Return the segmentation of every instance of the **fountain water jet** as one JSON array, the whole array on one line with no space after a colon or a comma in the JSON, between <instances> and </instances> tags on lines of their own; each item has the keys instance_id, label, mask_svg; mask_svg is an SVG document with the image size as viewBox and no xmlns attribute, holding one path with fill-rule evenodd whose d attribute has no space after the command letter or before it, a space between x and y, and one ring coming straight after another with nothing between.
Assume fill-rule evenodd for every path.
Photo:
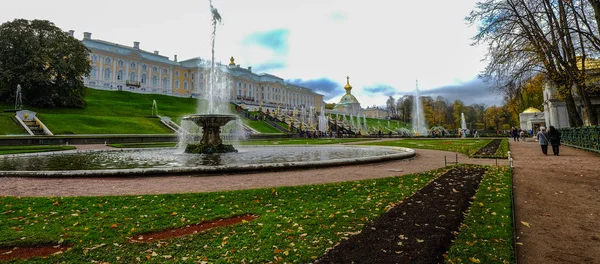
<instances>
[{"instance_id":1,"label":"fountain water jet","mask_svg":"<svg viewBox=\"0 0 600 264\"><path fill-rule=\"evenodd\" d=\"M427 130L425 121L424 112L421 101L420 96L418 85L418 79L416 82L416 88L414 97L413 101L412 116L412 126L413 132L415 136L422 135L427 135Z\"/></svg>"},{"instance_id":2,"label":"fountain water jet","mask_svg":"<svg viewBox=\"0 0 600 264\"><path fill-rule=\"evenodd\" d=\"M224 101L228 99L226 94L217 95L214 88L217 75L215 67L215 44L217 24L221 22L221 17L217 10L213 5L211 0L209 0L211 15L212 13L212 23L213 29L211 37L211 64L209 80L209 86L207 90L208 110L208 114L195 114L182 118L187 121L191 121L202 128L202 136L199 143L190 143L185 148L185 153L208 154L219 153L238 152L233 146L224 144L220 136L220 131L222 127L232 120L236 119L235 115L223 114L218 114L220 108L215 104L219 101Z\"/></svg>"},{"instance_id":3,"label":"fountain water jet","mask_svg":"<svg viewBox=\"0 0 600 264\"><path fill-rule=\"evenodd\" d=\"M17 86L15 101L15 110L22 110L22 96L21 98L22 91L21 91L22 89L19 83Z\"/></svg>"}]
</instances>

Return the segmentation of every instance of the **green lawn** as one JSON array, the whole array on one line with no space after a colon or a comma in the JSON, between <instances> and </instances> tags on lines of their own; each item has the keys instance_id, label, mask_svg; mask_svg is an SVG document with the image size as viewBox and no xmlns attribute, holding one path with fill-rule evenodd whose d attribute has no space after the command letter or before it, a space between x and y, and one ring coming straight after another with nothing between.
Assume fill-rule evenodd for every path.
<instances>
[{"instance_id":1,"label":"green lawn","mask_svg":"<svg viewBox=\"0 0 600 264\"><path fill-rule=\"evenodd\" d=\"M513 247L513 230L511 197L512 173L508 167L490 167L488 171L480 184L479 189L462 225L460 232L449 251L446 262L451 263L515 263L515 253Z\"/></svg>"},{"instance_id":2,"label":"green lawn","mask_svg":"<svg viewBox=\"0 0 600 264\"><path fill-rule=\"evenodd\" d=\"M361 230L365 223L379 216L399 201L409 196L446 170L441 170L399 177L318 185L210 193L157 195L89 197L54 197L42 198L20 197L0 197L1 212L0 217L0 247L5 247L60 243L73 245L73 249L62 254L48 257L48 259L33 259L28 262L35 263L59 262L80 263L93 261L131 263L142 260L157 263L168 261L198 261L238 263L247 262L263 263L271 261L307 263L313 261L343 239ZM137 243L128 243L128 238L151 231L184 226L204 221L252 213L260 217L252 221L228 227L222 227L181 238L147 244Z\"/></svg>"},{"instance_id":3,"label":"green lawn","mask_svg":"<svg viewBox=\"0 0 600 264\"><path fill-rule=\"evenodd\" d=\"M429 149L450 151L462 153L467 155L470 157L477 151L489 143L492 139L399 139L401 140L366 143L372 145L378 145L393 146L413 148L420 149Z\"/></svg>"},{"instance_id":4,"label":"green lawn","mask_svg":"<svg viewBox=\"0 0 600 264\"><path fill-rule=\"evenodd\" d=\"M92 89L87 89L88 93L87 99L88 105L83 109L61 108L41 108L26 106L24 108L38 113L38 117L55 135L64 134L169 134L173 132L160 123L158 118L146 118L152 114L153 99L156 101L159 115L169 117L175 122L179 124L184 116L196 113L198 108L207 105L204 100L152 94L140 94L122 91L107 91ZM25 134L24 130L10 119L15 113L1 113L0 118L0 135L13 134ZM281 132L262 121L252 121L244 120L245 123L262 133L279 133ZM0 109L12 108L10 104L0 103Z\"/></svg>"},{"instance_id":5,"label":"green lawn","mask_svg":"<svg viewBox=\"0 0 600 264\"><path fill-rule=\"evenodd\" d=\"M0 155L11 154L31 153L56 151L69 150L75 149L75 146L57 145L29 145L25 146L0 146Z\"/></svg>"},{"instance_id":6,"label":"green lawn","mask_svg":"<svg viewBox=\"0 0 600 264\"><path fill-rule=\"evenodd\" d=\"M15 114L14 112L0 112L0 135L27 135L27 133L21 126L14 118ZM5 105L0 105L0 108L5 107L7 106Z\"/></svg>"},{"instance_id":7,"label":"green lawn","mask_svg":"<svg viewBox=\"0 0 600 264\"><path fill-rule=\"evenodd\" d=\"M391 131L395 134L399 128L407 128L407 124L403 122L396 120L391 120L371 118L366 118L367 125L370 131L376 131L380 130L384 133ZM340 116L336 114L332 114L332 118L339 120ZM355 123L359 123L358 122L359 117L353 117ZM346 115L346 120L350 122L350 117ZM364 120L361 116L360 123L363 124Z\"/></svg>"}]
</instances>

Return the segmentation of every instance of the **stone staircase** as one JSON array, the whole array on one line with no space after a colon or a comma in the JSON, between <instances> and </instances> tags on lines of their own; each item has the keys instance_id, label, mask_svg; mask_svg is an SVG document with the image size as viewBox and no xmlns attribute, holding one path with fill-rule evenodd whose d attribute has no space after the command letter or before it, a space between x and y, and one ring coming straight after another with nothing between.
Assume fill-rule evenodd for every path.
<instances>
[{"instance_id":1,"label":"stone staircase","mask_svg":"<svg viewBox=\"0 0 600 264\"><path fill-rule=\"evenodd\" d=\"M17 111L15 117L22 127L26 130L29 135L48 135L52 136L53 134L42 122L42 121L37 118L35 112L27 110L21 110Z\"/></svg>"},{"instance_id":2,"label":"stone staircase","mask_svg":"<svg viewBox=\"0 0 600 264\"><path fill-rule=\"evenodd\" d=\"M30 121L23 121L23 122L29 129L33 134L34 135L46 135L46 134L43 128L34 120Z\"/></svg>"}]
</instances>

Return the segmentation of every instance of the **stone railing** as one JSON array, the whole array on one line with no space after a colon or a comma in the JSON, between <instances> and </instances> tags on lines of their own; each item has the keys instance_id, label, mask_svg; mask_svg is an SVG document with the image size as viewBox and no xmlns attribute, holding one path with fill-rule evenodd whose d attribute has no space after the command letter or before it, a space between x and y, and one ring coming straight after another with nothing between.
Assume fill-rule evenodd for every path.
<instances>
[{"instance_id":1,"label":"stone railing","mask_svg":"<svg viewBox=\"0 0 600 264\"><path fill-rule=\"evenodd\" d=\"M587 126L589 127L569 128L560 128L561 135L561 139L562 143L570 146L587 150L595 152L600 153L600 126Z\"/></svg>"}]
</instances>

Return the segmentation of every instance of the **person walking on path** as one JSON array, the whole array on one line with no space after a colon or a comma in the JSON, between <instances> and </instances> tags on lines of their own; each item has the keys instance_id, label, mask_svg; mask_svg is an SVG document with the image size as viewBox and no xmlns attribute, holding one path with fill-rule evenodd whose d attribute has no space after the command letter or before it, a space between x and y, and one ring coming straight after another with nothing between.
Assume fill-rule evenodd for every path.
<instances>
[{"instance_id":1,"label":"person walking on path","mask_svg":"<svg viewBox=\"0 0 600 264\"><path fill-rule=\"evenodd\" d=\"M548 135L546 131L545 127L540 127L540 130L537 135L537 139L541 147L543 155L547 155L548 149Z\"/></svg>"},{"instance_id":2,"label":"person walking on path","mask_svg":"<svg viewBox=\"0 0 600 264\"><path fill-rule=\"evenodd\" d=\"M548 138L552 147L553 154L557 156L559 155L559 149L561 137L561 134L554 126L550 126L549 129L548 134Z\"/></svg>"}]
</instances>

